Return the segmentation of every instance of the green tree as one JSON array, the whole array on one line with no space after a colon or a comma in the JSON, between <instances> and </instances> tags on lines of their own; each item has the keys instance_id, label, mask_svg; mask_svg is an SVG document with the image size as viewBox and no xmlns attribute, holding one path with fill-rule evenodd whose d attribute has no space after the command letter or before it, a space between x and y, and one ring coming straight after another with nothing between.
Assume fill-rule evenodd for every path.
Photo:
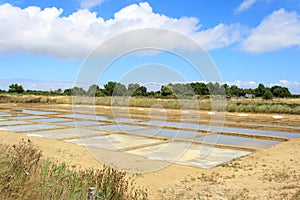
<instances>
[{"instance_id":1,"label":"green tree","mask_svg":"<svg viewBox=\"0 0 300 200\"><path fill-rule=\"evenodd\" d=\"M263 84L259 84L257 88L255 90L254 88L254 93L256 97L262 97L265 92L266 89L264 85Z\"/></svg>"},{"instance_id":2,"label":"green tree","mask_svg":"<svg viewBox=\"0 0 300 200\"><path fill-rule=\"evenodd\" d=\"M225 94L224 88L222 88L218 82L212 83L213 82L209 82L207 85L210 95L220 95Z\"/></svg>"},{"instance_id":3,"label":"green tree","mask_svg":"<svg viewBox=\"0 0 300 200\"><path fill-rule=\"evenodd\" d=\"M135 83L131 84L128 85L128 89L127 92L128 90L128 95L133 95L133 93L141 86L139 84Z\"/></svg>"},{"instance_id":4,"label":"green tree","mask_svg":"<svg viewBox=\"0 0 300 200\"><path fill-rule=\"evenodd\" d=\"M272 100L273 99L273 95L270 89L268 88L266 88L263 95L262 94L262 99L267 100Z\"/></svg>"},{"instance_id":5,"label":"green tree","mask_svg":"<svg viewBox=\"0 0 300 200\"><path fill-rule=\"evenodd\" d=\"M230 90L229 94L230 92L230 96L234 96L238 97L240 92L240 88L239 90L238 86L234 85L232 85L229 90Z\"/></svg>"},{"instance_id":6,"label":"green tree","mask_svg":"<svg viewBox=\"0 0 300 200\"><path fill-rule=\"evenodd\" d=\"M228 84L226 83L221 86L224 90L226 94L226 96L231 96L230 92L230 88Z\"/></svg>"},{"instance_id":7,"label":"green tree","mask_svg":"<svg viewBox=\"0 0 300 200\"><path fill-rule=\"evenodd\" d=\"M7 92L12 93L24 93L25 91L22 85L19 85L15 83L16 84L11 84L9 87L9 91Z\"/></svg>"},{"instance_id":8,"label":"green tree","mask_svg":"<svg viewBox=\"0 0 300 200\"><path fill-rule=\"evenodd\" d=\"M279 86L273 86L271 89L272 94L276 97L282 98L286 97L290 97L291 95L291 94L288 88Z\"/></svg>"},{"instance_id":9,"label":"green tree","mask_svg":"<svg viewBox=\"0 0 300 200\"><path fill-rule=\"evenodd\" d=\"M49 95L61 95L62 93L62 89L58 89L56 90L48 92L51 94ZM47 91L41 91L42 93Z\"/></svg>"},{"instance_id":10,"label":"green tree","mask_svg":"<svg viewBox=\"0 0 300 200\"><path fill-rule=\"evenodd\" d=\"M104 94L108 96L112 96L114 89L116 85L116 82L109 81L108 83L104 85Z\"/></svg>"},{"instance_id":11,"label":"green tree","mask_svg":"<svg viewBox=\"0 0 300 200\"><path fill-rule=\"evenodd\" d=\"M120 83L116 83L115 87L113 91L113 95L116 96L123 96L127 94L127 89L125 85Z\"/></svg>"},{"instance_id":12,"label":"green tree","mask_svg":"<svg viewBox=\"0 0 300 200\"><path fill-rule=\"evenodd\" d=\"M169 96L173 94L173 90L171 86L166 86L162 85L161 88L161 95L164 96Z\"/></svg>"},{"instance_id":13,"label":"green tree","mask_svg":"<svg viewBox=\"0 0 300 200\"><path fill-rule=\"evenodd\" d=\"M70 89L65 89L63 93L63 95L71 96L72 94L72 89L68 88Z\"/></svg>"},{"instance_id":14,"label":"green tree","mask_svg":"<svg viewBox=\"0 0 300 200\"><path fill-rule=\"evenodd\" d=\"M85 95L86 93L86 92L83 88L79 87L74 87L72 90L72 95L77 96Z\"/></svg>"},{"instance_id":15,"label":"green tree","mask_svg":"<svg viewBox=\"0 0 300 200\"><path fill-rule=\"evenodd\" d=\"M195 93L195 94L200 95L208 95L209 93L209 91L207 85L203 83L195 82L193 83L191 83L191 87L192 87Z\"/></svg>"},{"instance_id":16,"label":"green tree","mask_svg":"<svg viewBox=\"0 0 300 200\"><path fill-rule=\"evenodd\" d=\"M88 96L95 96L97 97L104 96L104 92L103 91L98 85L94 84L95 85L91 85L88 90L87 93Z\"/></svg>"},{"instance_id":17,"label":"green tree","mask_svg":"<svg viewBox=\"0 0 300 200\"><path fill-rule=\"evenodd\" d=\"M132 96L146 96L147 94L147 88L143 86L138 87L133 93Z\"/></svg>"}]
</instances>

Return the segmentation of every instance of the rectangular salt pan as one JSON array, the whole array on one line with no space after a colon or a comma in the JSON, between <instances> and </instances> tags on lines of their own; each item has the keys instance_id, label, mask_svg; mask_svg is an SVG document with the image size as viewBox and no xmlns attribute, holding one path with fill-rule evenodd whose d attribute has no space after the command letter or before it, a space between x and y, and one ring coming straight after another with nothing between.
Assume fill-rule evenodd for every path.
<instances>
[{"instance_id":1,"label":"rectangular salt pan","mask_svg":"<svg viewBox=\"0 0 300 200\"><path fill-rule=\"evenodd\" d=\"M140 129L144 129L146 127L134 125L117 124L116 124L112 124L114 125L100 126L94 127L97 128L104 130L118 131L123 132L131 131Z\"/></svg>"},{"instance_id":2,"label":"rectangular salt pan","mask_svg":"<svg viewBox=\"0 0 300 200\"><path fill-rule=\"evenodd\" d=\"M155 160L166 161L171 163L175 162L175 163L203 168L211 168L223 163L239 157L247 155L251 153L251 152L226 149L219 148L208 146L191 144L180 142L171 142L173 143L164 144L127 151L128 153L145 157L151 160Z\"/></svg>"},{"instance_id":3,"label":"rectangular salt pan","mask_svg":"<svg viewBox=\"0 0 300 200\"><path fill-rule=\"evenodd\" d=\"M88 126L95 125L99 125L102 123L95 121L65 121L61 122L57 122L57 123L65 125L74 126Z\"/></svg>"},{"instance_id":4,"label":"rectangular salt pan","mask_svg":"<svg viewBox=\"0 0 300 200\"><path fill-rule=\"evenodd\" d=\"M106 120L111 121L111 118L104 116L91 115L77 114L68 114L66 115L60 115L60 116L68 118L77 118L84 119L99 120Z\"/></svg>"},{"instance_id":5,"label":"rectangular salt pan","mask_svg":"<svg viewBox=\"0 0 300 200\"><path fill-rule=\"evenodd\" d=\"M266 148L275 145L279 144L280 142L272 140L265 140L250 138L242 137L232 136L217 134L213 134L205 136L204 136L192 139L194 140L211 143L218 144L224 144L228 145L239 146L255 148Z\"/></svg>"},{"instance_id":6,"label":"rectangular salt pan","mask_svg":"<svg viewBox=\"0 0 300 200\"><path fill-rule=\"evenodd\" d=\"M48 129L60 128L62 127L52 125L42 124L32 124L30 125L11 126L7 126L2 128L8 131L16 132L31 131L41 130Z\"/></svg>"},{"instance_id":7,"label":"rectangular salt pan","mask_svg":"<svg viewBox=\"0 0 300 200\"><path fill-rule=\"evenodd\" d=\"M65 129L53 130L36 132L33 134L35 134L41 137L52 138L60 139L65 138L83 137L90 136L98 135L102 135L103 133L99 131L90 130L86 129L70 128Z\"/></svg>"},{"instance_id":8,"label":"rectangular salt pan","mask_svg":"<svg viewBox=\"0 0 300 200\"><path fill-rule=\"evenodd\" d=\"M192 137L200 134L197 132L188 131L180 130L162 129L147 129L145 130L141 130L133 131L133 133L144 135L155 136L165 137L170 138L181 138Z\"/></svg>"},{"instance_id":9,"label":"rectangular salt pan","mask_svg":"<svg viewBox=\"0 0 300 200\"><path fill-rule=\"evenodd\" d=\"M57 114L57 112L44 111L34 110L26 110L26 109L21 112L29 114L34 114L39 115L39 114L43 115L52 114Z\"/></svg>"},{"instance_id":10,"label":"rectangular salt pan","mask_svg":"<svg viewBox=\"0 0 300 200\"><path fill-rule=\"evenodd\" d=\"M125 135L113 134L111 135L103 136L99 136L95 137L78 139L68 140L64 141L69 142L81 145L93 147L103 149L112 150L116 150L124 148L133 147L137 146L150 144L159 142L162 140L151 139L149 139L142 137Z\"/></svg>"},{"instance_id":11,"label":"rectangular salt pan","mask_svg":"<svg viewBox=\"0 0 300 200\"><path fill-rule=\"evenodd\" d=\"M281 137L288 138L295 138L300 137L300 134L293 133L279 132L252 129L242 128L236 128L216 126L211 126L198 124L184 123L175 122L159 121L150 121L146 122L142 122L142 124L153 125L160 126L164 127L165 126L180 128L194 129L197 130L213 131L218 132L234 132L244 134L253 134L271 136Z\"/></svg>"},{"instance_id":12,"label":"rectangular salt pan","mask_svg":"<svg viewBox=\"0 0 300 200\"><path fill-rule=\"evenodd\" d=\"M46 118L42 119L39 119L35 121L41 122L52 123L65 121L69 121L69 119L63 118Z\"/></svg>"},{"instance_id":13,"label":"rectangular salt pan","mask_svg":"<svg viewBox=\"0 0 300 200\"><path fill-rule=\"evenodd\" d=\"M21 121L7 121L1 120L0 122L0 126L11 125L18 125L27 124L31 124L29 122Z\"/></svg>"}]
</instances>

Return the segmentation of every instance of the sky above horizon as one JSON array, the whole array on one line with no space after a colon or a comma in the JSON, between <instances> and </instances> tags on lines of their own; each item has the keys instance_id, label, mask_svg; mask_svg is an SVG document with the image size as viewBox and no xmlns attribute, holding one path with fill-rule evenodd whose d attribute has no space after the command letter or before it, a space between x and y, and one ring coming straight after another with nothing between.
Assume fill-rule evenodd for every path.
<instances>
[{"instance_id":1,"label":"sky above horizon","mask_svg":"<svg viewBox=\"0 0 300 200\"><path fill-rule=\"evenodd\" d=\"M129 35L121 42L115 42L114 37L128 31L146 28L160 28L164 30L170 30L188 37L202 47L205 53L217 69L222 82L245 88L253 88L262 83L269 87L276 85L287 87L295 94L300 94L300 47L300 0L232 0L222 4L216 0L205 1L201 0L167 0L163 1L155 0L142 1L138 0L68 0L64 1L54 0L50 1L24 0L13 1L7 0L0 0L0 89L6 89L9 84L16 82L21 84L27 89L40 89L51 90L72 87L88 57L95 49L109 41L109 48L105 48L105 55L100 55L109 57L136 46L146 40L171 50L192 51L188 45L181 44L176 38L153 34ZM166 52L153 52L149 51L125 55L111 64L105 74L98 78L98 84L102 84L108 81L135 82L148 85L151 81L151 75L155 83L206 81L204 77L196 74L180 56ZM132 72L138 68L140 74ZM130 72L134 78L128 79ZM160 75L160 79L155 78Z\"/></svg>"}]
</instances>

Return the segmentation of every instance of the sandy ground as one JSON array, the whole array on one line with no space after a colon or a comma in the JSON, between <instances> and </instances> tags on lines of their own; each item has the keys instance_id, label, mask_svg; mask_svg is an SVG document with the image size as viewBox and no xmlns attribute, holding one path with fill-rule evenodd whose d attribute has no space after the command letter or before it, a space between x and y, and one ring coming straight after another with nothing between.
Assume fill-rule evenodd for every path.
<instances>
[{"instance_id":1,"label":"sandy ground","mask_svg":"<svg viewBox=\"0 0 300 200\"><path fill-rule=\"evenodd\" d=\"M165 168L151 173L136 175L137 184L147 188L150 199L300 199L300 138L298 138L267 149L260 150L248 156L233 161L211 169L203 169L174 164L172 164ZM101 164L91 155L85 147L50 139L35 137L29 138L42 150L45 158L49 158L72 165L83 168L96 167L101 168ZM0 137L1 141L12 145L26 137L22 134L0 131Z\"/></svg>"}]
</instances>

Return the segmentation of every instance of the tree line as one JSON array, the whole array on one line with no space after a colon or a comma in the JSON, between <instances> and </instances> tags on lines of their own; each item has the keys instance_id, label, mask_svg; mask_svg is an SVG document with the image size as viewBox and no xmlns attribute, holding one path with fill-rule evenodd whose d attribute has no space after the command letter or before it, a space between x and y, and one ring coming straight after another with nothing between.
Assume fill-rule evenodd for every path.
<instances>
[{"instance_id":1,"label":"tree line","mask_svg":"<svg viewBox=\"0 0 300 200\"><path fill-rule=\"evenodd\" d=\"M105 96L139 96L146 97L165 98L188 97L198 96L221 95L226 95L227 98L236 97L243 97L247 98L260 97L264 99L271 99L274 97L282 98L295 97L298 95L292 95L288 88L276 85L270 88L260 84L255 89L248 88L246 89L240 88L236 85L220 84L218 82L212 83L214 82L205 83L201 82L183 83L176 83L174 84L170 83L166 85L162 85L160 90L156 91L147 91L146 87L136 83L128 84L128 86L117 82L110 81L105 84L103 88L96 84L92 85L86 90L81 87L76 87L65 89L66 90L58 89L53 91L33 90L25 90L22 85L16 83L10 85L8 91L0 90L1 93L11 93L35 95L45 95L54 96L61 95L70 96L83 95L100 97Z\"/></svg>"}]
</instances>

